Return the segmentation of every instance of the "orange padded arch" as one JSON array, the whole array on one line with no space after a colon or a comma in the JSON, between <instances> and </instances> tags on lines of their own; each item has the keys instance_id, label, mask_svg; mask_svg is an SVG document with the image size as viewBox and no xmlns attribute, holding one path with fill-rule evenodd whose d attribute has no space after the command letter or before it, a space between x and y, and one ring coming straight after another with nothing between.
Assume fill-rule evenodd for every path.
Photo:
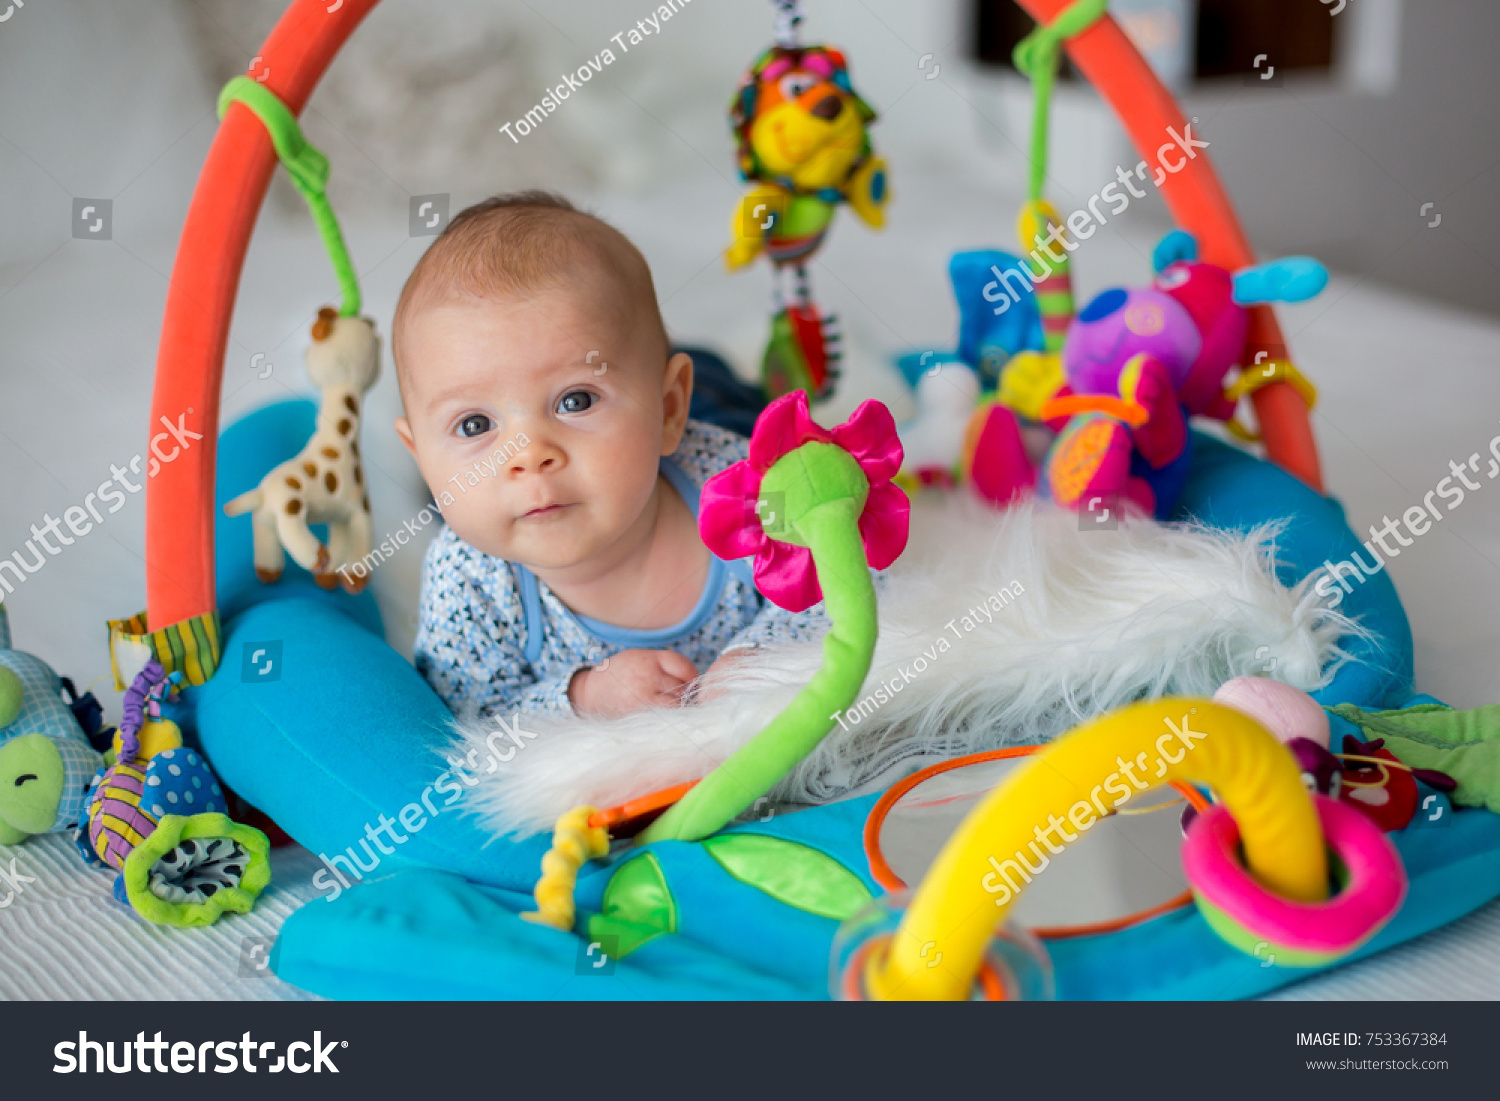
<instances>
[{"instance_id":1,"label":"orange padded arch","mask_svg":"<svg viewBox=\"0 0 1500 1101\"><path fill-rule=\"evenodd\" d=\"M1169 126L1181 133L1189 119L1112 17L1107 15L1064 45L1075 66L1113 109L1142 158L1153 164L1161 144L1170 141ZM1257 262L1227 195L1206 155L1201 153L1178 172L1165 178L1160 191L1175 222L1198 238L1203 260L1234 270ZM1306 404L1290 385L1277 381L1256 392L1252 397L1268 457L1315 489L1322 491L1320 463ZM1283 358L1284 338L1272 308L1264 305L1252 308L1246 347L1253 351L1271 347L1273 358ZM1050 24L1073 0L1017 0L1033 19Z\"/></svg>"},{"instance_id":2,"label":"orange padded arch","mask_svg":"<svg viewBox=\"0 0 1500 1101\"><path fill-rule=\"evenodd\" d=\"M229 108L214 139L188 209L168 290L151 407L151 426L164 417L174 425L186 413L186 426L204 436L203 445L188 449L166 464L146 484L147 623L155 631L215 610L214 531L215 458L224 357L237 289L248 243L277 161L268 132L247 107L235 102ZM269 36L247 75L263 82L298 115L337 51L377 0L294 0Z\"/></svg>"}]
</instances>

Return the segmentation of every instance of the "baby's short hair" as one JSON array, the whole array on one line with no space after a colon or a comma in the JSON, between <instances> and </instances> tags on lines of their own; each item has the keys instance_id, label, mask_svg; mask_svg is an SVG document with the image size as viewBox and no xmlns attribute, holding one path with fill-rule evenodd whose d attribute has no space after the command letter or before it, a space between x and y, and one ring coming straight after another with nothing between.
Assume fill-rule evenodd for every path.
<instances>
[{"instance_id":1,"label":"baby's short hair","mask_svg":"<svg viewBox=\"0 0 1500 1101\"><path fill-rule=\"evenodd\" d=\"M644 322L657 330L664 358L670 348L648 265L640 252L622 233L592 214L581 211L561 196L536 189L494 196L458 212L416 264L401 292L392 324L392 351L399 383L406 375L401 335L415 313L448 301L526 295L541 289L563 285L582 265L589 265L620 293L605 306L629 325Z\"/></svg>"}]
</instances>

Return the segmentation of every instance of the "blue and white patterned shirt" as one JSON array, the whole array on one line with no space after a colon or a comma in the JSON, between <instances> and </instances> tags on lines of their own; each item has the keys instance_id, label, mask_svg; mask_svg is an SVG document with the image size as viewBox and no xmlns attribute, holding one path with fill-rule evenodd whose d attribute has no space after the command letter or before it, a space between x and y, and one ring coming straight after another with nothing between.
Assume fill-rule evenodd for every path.
<instances>
[{"instance_id":1,"label":"blue and white patterned shirt","mask_svg":"<svg viewBox=\"0 0 1500 1101\"><path fill-rule=\"evenodd\" d=\"M425 554L414 665L454 713L489 715L514 711L571 711L568 689L573 674L630 648L669 649L686 656L702 674L725 650L815 637L828 626L823 604L792 614L765 600L748 581L745 570L727 568L715 558L700 604L680 624L659 630L631 630L577 616L529 572L462 542L445 524ZM747 456L747 440L721 428L689 420L680 446L663 464L663 472L695 513L697 493L708 478ZM529 637L528 620L541 625L540 639ZM528 616L527 586L538 598Z\"/></svg>"}]
</instances>

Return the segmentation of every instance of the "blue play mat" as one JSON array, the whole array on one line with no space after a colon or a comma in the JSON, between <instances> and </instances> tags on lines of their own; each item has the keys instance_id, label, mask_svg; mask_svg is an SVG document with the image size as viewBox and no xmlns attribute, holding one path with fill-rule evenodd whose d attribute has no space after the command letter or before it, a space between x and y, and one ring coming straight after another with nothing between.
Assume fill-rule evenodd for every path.
<instances>
[{"instance_id":1,"label":"blue play mat","mask_svg":"<svg viewBox=\"0 0 1500 1101\"><path fill-rule=\"evenodd\" d=\"M623 861L645 860L675 935L656 936L620 960L589 953L589 940L522 921L549 837L514 842L490 837L456 795L432 795L451 736L448 711L412 667L385 643L373 596L325 592L294 567L274 586L254 581L248 516L217 524L218 602L225 622L224 661L218 675L190 693L191 723L220 777L314 853L340 854L428 793L429 814L352 887L328 890L286 921L271 961L278 976L304 989L334 998L826 998L831 942L853 899L879 895L860 838L874 795L729 829L705 842L664 841L585 866L576 894L581 919L608 906L605 889ZM1219 940L1193 906L1111 933L1049 942L1060 998L1239 998L1266 992L1315 972L1264 965ZM1278 547L1280 578L1289 584L1360 547L1338 507L1275 466L1200 434L1179 512L1220 528L1240 528L1289 517ZM1355 958L1381 950L1454 920L1500 893L1500 815L1465 809L1445 828L1393 834L1411 884L1403 909ZM1355 588L1341 606L1370 632L1345 644L1353 659L1316 698L1384 710L1429 700L1412 693L1412 641L1407 621L1389 577L1383 572ZM266 469L296 453L312 429L315 408L292 400L263 408L224 431L218 450L218 504L256 484ZM739 850L778 841L794 874L778 887L739 879L719 840L729 835ZM247 660L258 649L280 655L273 677ZM820 876L843 884L837 898L808 886ZM1334 736L1357 731L1334 718Z\"/></svg>"}]
</instances>

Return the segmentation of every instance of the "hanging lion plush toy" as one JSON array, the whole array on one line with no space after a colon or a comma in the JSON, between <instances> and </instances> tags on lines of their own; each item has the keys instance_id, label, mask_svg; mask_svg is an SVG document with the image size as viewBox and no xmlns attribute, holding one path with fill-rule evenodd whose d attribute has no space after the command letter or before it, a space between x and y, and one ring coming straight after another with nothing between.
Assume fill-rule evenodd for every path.
<instances>
[{"instance_id":1,"label":"hanging lion plush toy","mask_svg":"<svg viewBox=\"0 0 1500 1101\"><path fill-rule=\"evenodd\" d=\"M771 399L799 388L820 399L831 392L838 355L832 317L821 317L810 296L806 265L825 238L839 203L847 203L869 227L882 228L888 195L886 162L873 152L867 129L877 115L852 88L844 55L830 46L797 46L798 15L794 3L778 4L777 44L762 54L743 77L730 109L741 177L753 185L738 203L733 226L734 241L724 255L731 271L745 267L764 251L774 268L772 333L762 366L764 385ZM786 270L795 273L794 299L789 306L783 285Z\"/></svg>"}]
</instances>

